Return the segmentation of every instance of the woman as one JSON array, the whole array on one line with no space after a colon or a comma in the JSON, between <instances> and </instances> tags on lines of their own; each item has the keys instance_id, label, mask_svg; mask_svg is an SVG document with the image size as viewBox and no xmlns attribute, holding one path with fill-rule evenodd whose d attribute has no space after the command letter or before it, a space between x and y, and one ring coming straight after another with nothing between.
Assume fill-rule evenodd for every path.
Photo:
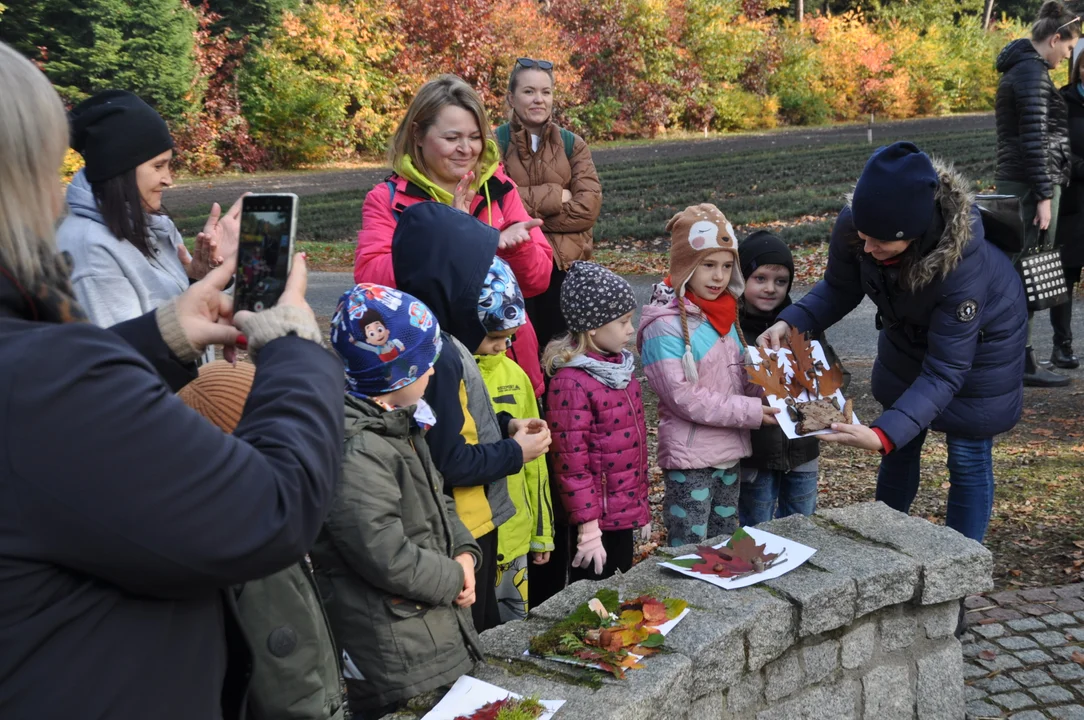
<instances>
[{"instance_id":1,"label":"woman","mask_svg":"<svg viewBox=\"0 0 1084 720\"><path fill-rule=\"evenodd\" d=\"M1070 159L1066 104L1054 85L1049 72L1070 56L1080 35L1080 18L1069 12L1059 0L1048 0L1041 7L1038 20L1032 25L1031 39L1018 39L1008 44L997 57L997 70L1003 74L998 85L995 110L997 133L997 164L995 179L998 192L1019 197L1025 218L1034 218L1026 238L1025 253L1034 250L1045 237L1056 238L1062 187L1068 183ZM1038 364L1031 346L1030 320L1026 351L1024 385L1040 387L1055 387L1067 385L1070 379L1045 369ZM1056 326L1056 311L1052 310L1051 321Z\"/></svg>"},{"instance_id":2,"label":"woman","mask_svg":"<svg viewBox=\"0 0 1084 720\"><path fill-rule=\"evenodd\" d=\"M590 260L592 256L592 230L601 209L601 188L591 154L584 140L552 122L554 80L552 62L519 57L509 77L507 100L512 113L510 122L497 128L496 133L508 175L515 181L528 213L545 221L542 228L553 249L554 264L548 290L527 301L527 308L542 347L555 337L568 331L560 309L560 289L569 265L576 260Z\"/></svg>"},{"instance_id":3,"label":"woman","mask_svg":"<svg viewBox=\"0 0 1084 720\"><path fill-rule=\"evenodd\" d=\"M1061 256L1067 283L1071 290L1080 283L1084 261L1084 85L1081 74L1084 45L1078 44L1074 50L1074 57L1069 84L1062 88L1060 92L1068 107L1068 128L1071 151L1071 182L1065 190L1061 200L1057 230L1057 243L1061 249ZM1058 368L1071 369L1079 368L1079 362L1072 349L1072 301L1050 309L1050 317L1054 332L1054 346L1050 363Z\"/></svg>"},{"instance_id":4,"label":"woman","mask_svg":"<svg viewBox=\"0 0 1084 720\"><path fill-rule=\"evenodd\" d=\"M827 329L869 297L878 306L879 349L872 374L872 393L886 410L869 426L841 424L819 438L883 453L875 497L901 512L907 512L919 486L921 449L929 428L947 434L949 483L946 525L981 542L991 514L994 490L992 436L1012 429L1021 415L1023 360L1027 317L1022 283L1007 256L985 240L968 182L946 165L936 165L910 142L899 142L874 152L858 181L850 205L841 212L833 228L826 275L805 297L785 310L757 342L777 347L790 326L815 334Z\"/></svg>"},{"instance_id":5,"label":"woman","mask_svg":"<svg viewBox=\"0 0 1084 720\"><path fill-rule=\"evenodd\" d=\"M162 117L136 95L119 89L100 92L77 106L71 113L71 146L84 157L85 165L73 178L66 195L70 212L57 231L57 247L72 256L74 267L72 282L77 299L94 323L104 328L146 314L186 290L192 281L202 279L211 268L236 252L236 241L216 230L220 206L214 205L205 233L200 233L196 259L190 258L176 226L162 210L162 192L173 184L170 167L174 142Z\"/></svg>"},{"instance_id":6,"label":"woman","mask_svg":"<svg viewBox=\"0 0 1084 720\"><path fill-rule=\"evenodd\" d=\"M553 253L540 228L543 221L529 217L513 182L501 168L499 154L480 96L467 84L455 75L441 75L420 87L390 143L388 158L394 173L367 193L362 212L362 228L359 232L354 273L355 281L395 286L391 255L392 239L401 211L417 202L434 201L456 206L501 231L498 256L510 263L525 297L534 297L548 289ZM508 354L528 373L538 397L543 391L538 340L530 321L517 332Z\"/></svg>"},{"instance_id":7,"label":"woman","mask_svg":"<svg viewBox=\"0 0 1084 720\"><path fill-rule=\"evenodd\" d=\"M300 254L279 306L259 314L239 313L231 325L230 300L221 291L233 273L229 262L153 312L106 330L87 322L71 291L67 265L55 252L53 230L64 203L57 175L69 138L63 104L45 76L14 50L0 42L0 249L0 543L0 716L12 720L47 717L125 720L152 715L162 719L241 718L252 653L239 638L233 585L270 574L299 561L315 539L331 501L338 474L342 432L342 367L319 346L320 330L304 300L305 264ZM245 413L231 437L185 406L174 393L195 376L194 359L210 344L234 345L240 328L256 355L257 371ZM232 213L220 222L222 237L235 243L239 227Z\"/></svg>"}]
</instances>

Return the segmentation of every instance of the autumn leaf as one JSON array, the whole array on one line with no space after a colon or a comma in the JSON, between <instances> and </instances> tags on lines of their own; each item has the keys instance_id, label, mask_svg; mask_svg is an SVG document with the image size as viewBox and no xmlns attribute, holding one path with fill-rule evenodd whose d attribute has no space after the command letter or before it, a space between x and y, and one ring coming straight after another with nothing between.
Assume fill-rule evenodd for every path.
<instances>
[{"instance_id":1,"label":"autumn leaf","mask_svg":"<svg viewBox=\"0 0 1084 720\"><path fill-rule=\"evenodd\" d=\"M662 602L652 599L648 599L643 602L642 608L644 623L648 625L656 625L661 624L667 621L667 611L666 607Z\"/></svg>"},{"instance_id":2,"label":"autumn leaf","mask_svg":"<svg viewBox=\"0 0 1084 720\"><path fill-rule=\"evenodd\" d=\"M726 578L753 573L753 568L752 564L727 553L724 549L716 549L706 546L698 547L699 562L690 568L695 572L707 575L715 575Z\"/></svg>"},{"instance_id":3,"label":"autumn leaf","mask_svg":"<svg viewBox=\"0 0 1084 720\"><path fill-rule=\"evenodd\" d=\"M843 373L838 363L834 366L830 367L822 372L817 379L818 392L821 397L826 398L831 396L843 386Z\"/></svg>"},{"instance_id":4,"label":"autumn leaf","mask_svg":"<svg viewBox=\"0 0 1084 720\"><path fill-rule=\"evenodd\" d=\"M470 715L459 716L454 720L498 720L505 717L528 718L539 718L546 709L536 697L518 698L509 697L504 699L487 703Z\"/></svg>"},{"instance_id":5,"label":"autumn leaf","mask_svg":"<svg viewBox=\"0 0 1084 720\"><path fill-rule=\"evenodd\" d=\"M996 653L990 650L983 650L979 652L978 657L983 660L992 661L996 658Z\"/></svg>"},{"instance_id":6,"label":"autumn leaf","mask_svg":"<svg viewBox=\"0 0 1084 720\"><path fill-rule=\"evenodd\" d=\"M786 382L783 370L777 367L773 370L771 360L765 359L758 365L747 365L747 374L751 382L763 388L766 394L781 398L790 396L790 389Z\"/></svg>"},{"instance_id":7,"label":"autumn leaf","mask_svg":"<svg viewBox=\"0 0 1084 720\"><path fill-rule=\"evenodd\" d=\"M791 386L793 391L795 384L799 385L810 393L812 398L817 397L817 374L812 346L804 333L791 326L787 340L791 349L794 362L794 376Z\"/></svg>"},{"instance_id":8,"label":"autumn leaf","mask_svg":"<svg viewBox=\"0 0 1084 720\"><path fill-rule=\"evenodd\" d=\"M619 618L619 622L625 626L636 626L644 622L644 616L643 612L635 610L623 610Z\"/></svg>"},{"instance_id":9,"label":"autumn leaf","mask_svg":"<svg viewBox=\"0 0 1084 720\"><path fill-rule=\"evenodd\" d=\"M1084 665L1084 654L1080 651L1075 651L1070 655L1070 659L1074 662L1080 665Z\"/></svg>"},{"instance_id":10,"label":"autumn leaf","mask_svg":"<svg viewBox=\"0 0 1084 720\"><path fill-rule=\"evenodd\" d=\"M686 600L674 598L667 598L662 601L666 608L667 614L667 620L672 620L678 617L688 607L688 603Z\"/></svg>"}]
</instances>

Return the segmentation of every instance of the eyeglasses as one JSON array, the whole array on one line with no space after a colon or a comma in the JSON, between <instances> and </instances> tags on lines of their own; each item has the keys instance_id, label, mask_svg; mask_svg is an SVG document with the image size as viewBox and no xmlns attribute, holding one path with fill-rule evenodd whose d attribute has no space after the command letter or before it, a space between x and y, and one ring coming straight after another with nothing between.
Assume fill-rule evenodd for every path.
<instances>
[{"instance_id":1,"label":"eyeglasses","mask_svg":"<svg viewBox=\"0 0 1084 720\"><path fill-rule=\"evenodd\" d=\"M1059 33L1062 29L1067 27L1072 24L1081 21L1081 16L1077 16L1069 21L1061 25L1056 29L1054 34Z\"/></svg>"},{"instance_id":2,"label":"eyeglasses","mask_svg":"<svg viewBox=\"0 0 1084 720\"><path fill-rule=\"evenodd\" d=\"M521 57L516 60L517 65L527 68L538 68L545 71L549 71L553 69L553 64L551 61L543 60L537 60L525 57Z\"/></svg>"}]
</instances>

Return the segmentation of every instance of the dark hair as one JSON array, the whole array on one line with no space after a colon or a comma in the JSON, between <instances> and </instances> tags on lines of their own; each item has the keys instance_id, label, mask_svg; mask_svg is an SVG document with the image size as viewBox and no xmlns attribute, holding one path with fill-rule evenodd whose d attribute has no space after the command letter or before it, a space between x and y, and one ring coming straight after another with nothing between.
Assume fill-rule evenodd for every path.
<instances>
[{"instance_id":1,"label":"dark hair","mask_svg":"<svg viewBox=\"0 0 1084 720\"><path fill-rule=\"evenodd\" d=\"M386 327L386 322L380 313L376 309L370 308L363 313L358 322L358 326L363 330L367 325L375 323L380 323Z\"/></svg>"},{"instance_id":2,"label":"dark hair","mask_svg":"<svg viewBox=\"0 0 1084 720\"><path fill-rule=\"evenodd\" d=\"M517 61L514 65L509 77L508 86L508 93L512 94L516 91L518 79L518 75L522 72L530 70L537 70L546 74L550 77L551 81L555 83L553 68L545 69L536 65L532 66L526 66Z\"/></svg>"},{"instance_id":3,"label":"dark hair","mask_svg":"<svg viewBox=\"0 0 1084 720\"><path fill-rule=\"evenodd\" d=\"M1059 0L1046 0L1040 8L1038 18L1032 25L1031 37L1034 42L1044 41L1056 33L1061 40L1080 37L1081 33L1080 18L1073 13Z\"/></svg>"},{"instance_id":4,"label":"dark hair","mask_svg":"<svg viewBox=\"0 0 1084 720\"><path fill-rule=\"evenodd\" d=\"M91 183L92 191L105 225L114 236L132 244L146 257L151 253L147 243L147 214L144 209L136 178L136 169L132 168L124 173L103 181Z\"/></svg>"},{"instance_id":5,"label":"dark hair","mask_svg":"<svg viewBox=\"0 0 1084 720\"><path fill-rule=\"evenodd\" d=\"M1076 84L1081 82L1082 66L1084 63L1084 53L1080 53L1075 59L1070 70L1070 84Z\"/></svg>"}]
</instances>

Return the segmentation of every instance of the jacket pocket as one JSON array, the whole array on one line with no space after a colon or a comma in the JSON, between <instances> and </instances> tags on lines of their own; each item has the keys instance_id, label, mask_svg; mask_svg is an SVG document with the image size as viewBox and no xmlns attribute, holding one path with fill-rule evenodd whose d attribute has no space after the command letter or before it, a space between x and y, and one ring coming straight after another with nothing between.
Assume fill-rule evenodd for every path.
<instances>
[{"instance_id":1,"label":"jacket pocket","mask_svg":"<svg viewBox=\"0 0 1084 720\"><path fill-rule=\"evenodd\" d=\"M402 666L402 672L416 678L418 671L435 662L456 648L464 646L454 614L454 608L442 606L431 606L400 598L385 598L385 606L389 615L390 629Z\"/></svg>"}]
</instances>

